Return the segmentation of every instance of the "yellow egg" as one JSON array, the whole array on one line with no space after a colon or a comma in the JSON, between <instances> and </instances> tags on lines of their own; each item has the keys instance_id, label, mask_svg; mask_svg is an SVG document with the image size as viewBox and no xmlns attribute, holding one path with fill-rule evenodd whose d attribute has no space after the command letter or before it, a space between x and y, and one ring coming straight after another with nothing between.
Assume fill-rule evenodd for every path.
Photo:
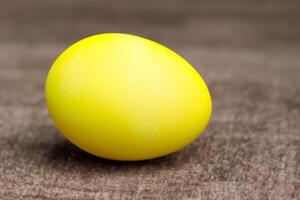
<instances>
[{"instance_id":1,"label":"yellow egg","mask_svg":"<svg viewBox=\"0 0 300 200\"><path fill-rule=\"evenodd\" d=\"M88 37L74 44L65 50L56 60L50 70L46 83L46 100L49 112L56 126L69 141L85 151L100 157L116 160L142 160L154 158L166 155L176 151L192 142L205 129L211 114L211 98L206 84L193 67L185 60L173 51L153 41L133 35L117 33L107 33Z\"/></svg>"}]
</instances>

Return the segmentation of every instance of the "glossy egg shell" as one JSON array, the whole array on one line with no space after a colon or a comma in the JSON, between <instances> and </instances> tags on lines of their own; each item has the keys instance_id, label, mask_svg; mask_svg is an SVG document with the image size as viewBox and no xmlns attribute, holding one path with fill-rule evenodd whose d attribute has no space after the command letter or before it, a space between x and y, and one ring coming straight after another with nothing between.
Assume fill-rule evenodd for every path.
<instances>
[{"instance_id":1,"label":"glossy egg shell","mask_svg":"<svg viewBox=\"0 0 300 200\"><path fill-rule=\"evenodd\" d=\"M194 68L184 59L176 53L168 48L153 41L133 35L116 33L108 33L88 37L70 46L59 56L50 69L46 83L46 100L49 112L55 124L60 131L69 141L85 151L100 157L116 160L142 160L154 158L166 155L176 151L190 143L204 130L210 118L212 105L209 91L204 81Z\"/></svg>"}]
</instances>

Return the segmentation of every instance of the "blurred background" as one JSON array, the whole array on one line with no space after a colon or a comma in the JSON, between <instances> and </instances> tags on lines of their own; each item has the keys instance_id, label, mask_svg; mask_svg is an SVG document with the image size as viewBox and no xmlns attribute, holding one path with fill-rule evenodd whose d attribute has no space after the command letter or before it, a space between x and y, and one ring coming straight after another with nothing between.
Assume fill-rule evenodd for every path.
<instances>
[{"instance_id":1,"label":"blurred background","mask_svg":"<svg viewBox=\"0 0 300 200\"><path fill-rule=\"evenodd\" d=\"M296 0L155 0L148 1L136 0L62 0L58 1L42 0L0 0L0 195L2 199L210 199L300 199L300 18L300 1ZM48 116L44 101L44 84L48 70L55 59L66 47L85 37L103 32L120 32L134 34L152 39L171 48L187 59L199 72L207 83L213 96L213 116L210 124L202 136L189 146L178 153L159 159L135 163L122 163L104 160L86 154L64 140L58 133Z\"/></svg>"}]
</instances>

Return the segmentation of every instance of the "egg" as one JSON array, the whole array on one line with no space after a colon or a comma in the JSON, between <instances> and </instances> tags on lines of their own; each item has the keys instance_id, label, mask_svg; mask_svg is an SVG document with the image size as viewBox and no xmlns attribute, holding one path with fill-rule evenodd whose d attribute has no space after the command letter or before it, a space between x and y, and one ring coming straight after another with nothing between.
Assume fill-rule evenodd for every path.
<instances>
[{"instance_id":1,"label":"egg","mask_svg":"<svg viewBox=\"0 0 300 200\"><path fill-rule=\"evenodd\" d=\"M143 160L160 157L174 152L184 147L197 138L207 125L211 115L212 105L209 91L204 81L194 68L184 59L172 50L151 40L134 35L118 33L106 33L92 36L79 41L67 48L55 61L48 74L45 87L46 101L49 113L57 127L67 140L86 152L103 158L126 161Z\"/></svg>"}]
</instances>

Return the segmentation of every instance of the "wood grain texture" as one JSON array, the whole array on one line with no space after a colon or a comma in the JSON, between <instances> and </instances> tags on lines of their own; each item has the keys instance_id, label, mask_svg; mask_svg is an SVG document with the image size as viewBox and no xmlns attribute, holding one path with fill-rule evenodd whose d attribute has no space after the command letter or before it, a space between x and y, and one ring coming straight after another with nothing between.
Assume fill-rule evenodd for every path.
<instances>
[{"instance_id":1,"label":"wood grain texture","mask_svg":"<svg viewBox=\"0 0 300 200\"><path fill-rule=\"evenodd\" d=\"M0 0L0 199L6 200L29 199L54 199L58 200L73 199L77 200L88 199L228 199L232 200L243 199L256 200L261 199L283 200L300 199L300 25L300 2L296 0L250 1L230 0L226 1L170 0L133 1L115 0L108 1L62 0L58 1L42 0ZM44 101L44 83L49 66L64 48L76 41L87 36L103 32L126 32L148 37L171 47L191 62L207 82L213 97L213 116L210 124L201 137L184 149L172 155L153 160L140 162L118 162L100 159L87 154L76 148L61 137L48 116Z\"/></svg>"}]
</instances>

